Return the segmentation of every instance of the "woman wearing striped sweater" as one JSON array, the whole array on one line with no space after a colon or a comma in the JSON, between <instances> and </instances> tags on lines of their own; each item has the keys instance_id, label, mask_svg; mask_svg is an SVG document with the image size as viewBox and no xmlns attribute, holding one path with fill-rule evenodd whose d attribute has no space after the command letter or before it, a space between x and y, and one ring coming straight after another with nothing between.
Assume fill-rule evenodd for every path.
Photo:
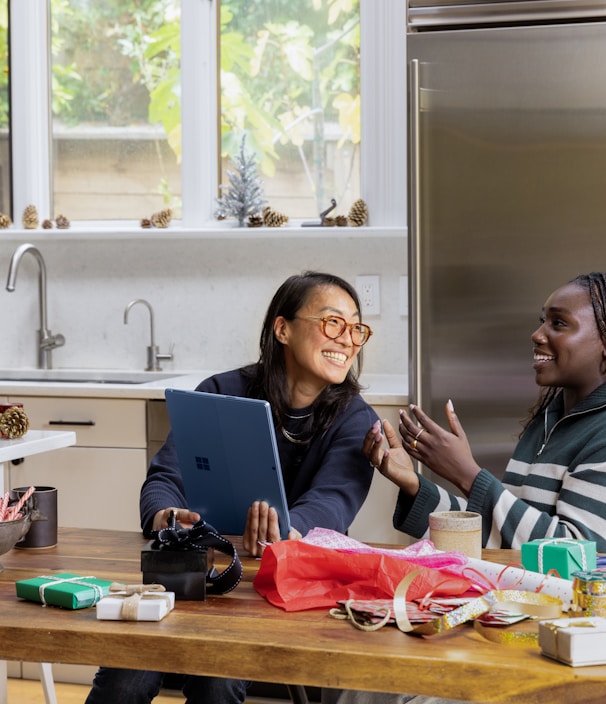
<instances>
[{"instance_id":1,"label":"woman wearing striped sweater","mask_svg":"<svg viewBox=\"0 0 606 704\"><path fill-rule=\"evenodd\" d=\"M550 537L582 538L597 541L598 552L606 552L606 274L593 273L579 276L549 296L542 311L539 328L532 334L535 377L541 393L501 481L476 463L464 432L450 400L445 407L449 430L443 429L417 407L410 405L410 414L400 413L399 436L386 420L384 430L389 449L384 449L380 423L376 422L366 436L363 449L371 464L400 488L393 519L396 528L419 539L427 533L429 512L466 509L483 515L483 545L492 548L519 548L522 543L534 539ZM321 704L457 704L453 701L408 694L388 694L324 689ZM458 488L463 496L455 496L414 471L409 455Z\"/></svg>"},{"instance_id":2,"label":"woman wearing striped sweater","mask_svg":"<svg viewBox=\"0 0 606 704\"><path fill-rule=\"evenodd\" d=\"M443 429L417 407L411 405L409 414L401 413L400 438L386 421L385 434L390 449L383 450L380 425L376 422L365 438L364 452L374 466L400 488L393 519L395 528L420 539L427 532L429 512L464 509L480 513L483 517L483 543L485 547L519 548L522 543L536 538L563 537L595 540L599 551L606 552L606 274L592 273L579 276L550 295L543 308L539 326L532 336L536 383L542 388L539 400L525 427L501 482L475 462L464 431L449 400L446 409L449 429ZM463 496L454 496L414 471L409 455L457 487Z\"/></svg>"}]
</instances>

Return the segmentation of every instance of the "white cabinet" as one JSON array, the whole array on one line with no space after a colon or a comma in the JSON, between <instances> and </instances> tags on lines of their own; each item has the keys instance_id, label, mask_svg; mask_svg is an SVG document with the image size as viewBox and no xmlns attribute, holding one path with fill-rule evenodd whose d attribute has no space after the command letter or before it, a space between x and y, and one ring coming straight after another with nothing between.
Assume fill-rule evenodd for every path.
<instances>
[{"instance_id":1,"label":"white cabinet","mask_svg":"<svg viewBox=\"0 0 606 704\"><path fill-rule=\"evenodd\" d=\"M140 531L139 512L139 492L146 475L147 463L146 401L137 399L83 398L21 395L17 398L9 397L9 402L22 402L32 428L43 430L65 429L75 431L77 438L76 446L37 456L27 457L21 464L11 464L9 470L10 486L44 485L58 487L58 524L64 527L82 527Z\"/></svg>"}]
</instances>

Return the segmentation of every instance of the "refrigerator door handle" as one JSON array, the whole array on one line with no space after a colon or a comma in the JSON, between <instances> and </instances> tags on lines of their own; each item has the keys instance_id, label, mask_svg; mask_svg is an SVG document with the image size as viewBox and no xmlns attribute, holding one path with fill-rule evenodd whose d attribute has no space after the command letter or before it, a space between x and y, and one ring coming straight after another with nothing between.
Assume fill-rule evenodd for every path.
<instances>
[{"instance_id":1,"label":"refrigerator door handle","mask_svg":"<svg viewBox=\"0 0 606 704\"><path fill-rule=\"evenodd\" d=\"M420 235L421 231L420 174L420 67L418 58L410 61L409 80L409 96L410 134L409 155L410 163L409 244L409 289L410 310L409 379L410 399L422 407L421 390L421 365L422 353L421 346L420 285Z\"/></svg>"}]
</instances>

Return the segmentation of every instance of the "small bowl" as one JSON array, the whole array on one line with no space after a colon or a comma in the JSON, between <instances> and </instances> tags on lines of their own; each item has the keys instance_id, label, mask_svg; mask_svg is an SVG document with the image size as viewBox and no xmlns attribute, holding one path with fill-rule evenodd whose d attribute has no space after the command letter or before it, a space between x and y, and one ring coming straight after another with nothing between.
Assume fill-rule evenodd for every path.
<instances>
[{"instance_id":1,"label":"small bowl","mask_svg":"<svg viewBox=\"0 0 606 704\"><path fill-rule=\"evenodd\" d=\"M31 525L32 515L28 511L25 515L18 519L9 521L0 521L0 556L14 548L17 543L25 537ZM0 570L4 568L0 564Z\"/></svg>"}]
</instances>

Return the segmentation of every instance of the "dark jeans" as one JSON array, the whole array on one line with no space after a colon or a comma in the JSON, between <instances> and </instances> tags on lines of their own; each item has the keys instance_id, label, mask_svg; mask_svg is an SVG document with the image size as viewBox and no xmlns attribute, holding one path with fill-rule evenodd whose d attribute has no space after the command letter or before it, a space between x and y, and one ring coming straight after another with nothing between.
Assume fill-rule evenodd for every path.
<instances>
[{"instance_id":1,"label":"dark jeans","mask_svg":"<svg viewBox=\"0 0 606 704\"><path fill-rule=\"evenodd\" d=\"M160 672L101 667L96 673L91 690L84 704L149 704L158 694L162 686L165 674ZM188 704L240 704L245 701L247 683L240 680L201 676L185 676L182 690Z\"/></svg>"}]
</instances>

